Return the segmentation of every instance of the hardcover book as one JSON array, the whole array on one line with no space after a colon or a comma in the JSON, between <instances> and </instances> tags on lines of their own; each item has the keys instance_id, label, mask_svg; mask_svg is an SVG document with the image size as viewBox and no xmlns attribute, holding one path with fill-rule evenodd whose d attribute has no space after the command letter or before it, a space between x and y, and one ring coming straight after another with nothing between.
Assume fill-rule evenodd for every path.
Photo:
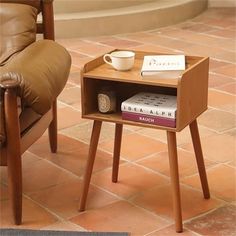
<instances>
[{"instance_id":1,"label":"hardcover book","mask_svg":"<svg viewBox=\"0 0 236 236\"><path fill-rule=\"evenodd\" d=\"M148 56L144 56L143 65L142 64L141 74L143 78L143 79L148 78L177 78L181 77L185 69L185 56L183 55L150 55Z\"/></svg>"},{"instance_id":2,"label":"hardcover book","mask_svg":"<svg viewBox=\"0 0 236 236\"><path fill-rule=\"evenodd\" d=\"M121 111L124 112L143 114L154 116L163 117L167 118L174 119L176 118L176 114L177 106L176 96L170 95L160 94L145 92L141 92L137 94L126 100L122 102L121 107Z\"/></svg>"}]
</instances>

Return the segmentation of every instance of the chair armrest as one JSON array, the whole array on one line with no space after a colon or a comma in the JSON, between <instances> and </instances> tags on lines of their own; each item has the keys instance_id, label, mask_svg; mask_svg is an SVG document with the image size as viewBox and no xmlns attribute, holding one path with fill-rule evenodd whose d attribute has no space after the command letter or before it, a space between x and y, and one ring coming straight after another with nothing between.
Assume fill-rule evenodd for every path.
<instances>
[{"instance_id":1,"label":"chair armrest","mask_svg":"<svg viewBox=\"0 0 236 236\"><path fill-rule=\"evenodd\" d=\"M22 82L22 76L20 74L12 72L6 72L8 73L0 74L0 88L7 89L11 88L15 88L19 87L21 82Z\"/></svg>"},{"instance_id":2,"label":"chair armrest","mask_svg":"<svg viewBox=\"0 0 236 236\"><path fill-rule=\"evenodd\" d=\"M20 88L20 85L22 81L22 77L20 74L12 72L7 72L9 73L0 74L0 113L0 147L2 146L5 141L6 137L5 131L4 114L4 106L2 98L3 98L4 94L1 90L11 89L15 89Z\"/></svg>"}]
</instances>

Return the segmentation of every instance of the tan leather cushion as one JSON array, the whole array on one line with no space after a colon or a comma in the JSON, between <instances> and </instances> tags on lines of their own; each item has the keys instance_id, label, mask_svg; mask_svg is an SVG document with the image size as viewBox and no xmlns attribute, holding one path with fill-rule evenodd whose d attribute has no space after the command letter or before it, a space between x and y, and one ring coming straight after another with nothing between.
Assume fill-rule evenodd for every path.
<instances>
[{"instance_id":1,"label":"tan leather cushion","mask_svg":"<svg viewBox=\"0 0 236 236\"><path fill-rule=\"evenodd\" d=\"M21 74L22 76L22 81L20 87L20 92L19 96L22 98L22 102L25 106L30 107L36 112L41 115L45 114L50 108L52 103L63 89L66 83L69 74L71 62L71 58L69 54L64 47L53 41L49 40L40 40L33 43L19 53L3 66L1 67L0 74L8 73L9 71Z\"/></svg>"},{"instance_id":2,"label":"tan leather cushion","mask_svg":"<svg viewBox=\"0 0 236 236\"><path fill-rule=\"evenodd\" d=\"M0 0L0 3L11 3L15 4L16 3L21 4L25 4L30 5L38 9L39 12L41 5L40 7L41 3L40 5L40 0Z\"/></svg>"},{"instance_id":3,"label":"tan leather cushion","mask_svg":"<svg viewBox=\"0 0 236 236\"><path fill-rule=\"evenodd\" d=\"M0 66L6 63L7 59L13 54L22 50L27 46L32 43L36 40L36 27L37 9L31 6L20 4L4 3L0 3L0 26L1 32L0 45L1 43L0 52Z\"/></svg>"}]
</instances>

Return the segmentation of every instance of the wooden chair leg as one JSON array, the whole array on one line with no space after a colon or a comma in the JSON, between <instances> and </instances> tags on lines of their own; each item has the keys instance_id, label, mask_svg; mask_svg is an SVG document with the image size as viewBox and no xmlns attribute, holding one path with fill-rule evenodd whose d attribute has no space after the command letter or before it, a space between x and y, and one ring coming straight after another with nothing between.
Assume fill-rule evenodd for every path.
<instances>
[{"instance_id":1,"label":"wooden chair leg","mask_svg":"<svg viewBox=\"0 0 236 236\"><path fill-rule=\"evenodd\" d=\"M57 149L57 101L54 101L52 106L53 118L49 126L48 131L49 136L50 148L52 153L56 153Z\"/></svg>"},{"instance_id":2,"label":"wooden chair leg","mask_svg":"<svg viewBox=\"0 0 236 236\"><path fill-rule=\"evenodd\" d=\"M174 132L167 131L168 150L169 156L170 173L171 177L171 181L173 198L173 205L175 218L175 222L176 232L182 232L183 230L182 220L181 201L180 193L179 178L178 167L177 150L176 137L176 133Z\"/></svg>"},{"instance_id":3,"label":"wooden chair leg","mask_svg":"<svg viewBox=\"0 0 236 236\"><path fill-rule=\"evenodd\" d=\"M22 221L22 174L20 142L20 129L17 108L17 101L14 89L7 89L4 94L5 98L4 100L5 114L5 119L7 139L6 150L7 148L7 155L8 177L8 182L10 199L11 199L13 215L15 224L20 225Z\"/></svg>"},{"instance_id":4,"label":"wooden chair leg","mask_svg":"<svg viewBox=\"0 0 236 236\"><path fill-rule=\"evenodd\" d=\"M13 213L14 221L16 225L20 225L22 222L22 174L21 159L20 150L15 150L15 154L9 153L8 156L8 180L9 190Z\"/></svg>"},{"instance_id":5,"label":"wooden chair leg","mask_svg":"<svg viewBox=\"0 0 236 236\"><path fill-rule=\"evenodd\" d=\"M91 137L89 150L87 164L85 171L82 188L82 192L81 194L79 207L79 211L84 211L85 209L86 201L88 193L89 187L90 182L93 168L95 157L97 149L98 141L99 139L102 122L101 121L97 121L95 120L93 124L92 134Z\"/></svg>"},{"instance_id":6,"label":"wooden chair leg","mask_svg":"<svg viewBox=\"0 0 236 236\"><path fill-rule=\"evenodd\" d=\"M196 158L199 174L204 197L205 199L209 199L210 198L210 194L208 184L207 178L204 161L201 145L200 139L197 122L195 119L189 126L190 128L192 139L193 144Z\"/></svg>"},{"instance_id":7,"label":"wooden chair leg","mask_svg":"<svg viewBox=\"0 0 236 236\"><path fill-rule=\"evenodd\" d=\"M120 158L120 152L122 136L123 126L122 124L116 124L115 131L114 148L113 157L113 161L112 178L112 182L116 183L118 179L119 164Z\"/></svg>"}]
</instances>

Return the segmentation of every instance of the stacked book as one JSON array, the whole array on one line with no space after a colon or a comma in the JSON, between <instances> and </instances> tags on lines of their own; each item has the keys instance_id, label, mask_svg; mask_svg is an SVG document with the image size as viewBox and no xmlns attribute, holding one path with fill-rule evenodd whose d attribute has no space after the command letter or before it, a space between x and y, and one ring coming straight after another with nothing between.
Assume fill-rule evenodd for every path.
<instances>
[{"instance_id":1,"label":"stacked book","mask_svg":"<svg viewBox=\"0 0 236 236\"><path fill-rule=\"evenodd\" d=\"M183 55L147 55L149 56L144 56L143 64L141 70L141 75L143 79L156 79L160 78L165 79L163 78L170 79L176 79L181 78L185 70L185 56Z\"/></svg>"},{"instance_id":2,"label":"stacked book","mask_svg":"<svg viewBox=\"0 0 236 236\"><path fill-rule=\"evenodd\" d=\"M122 102L121 107L122 115L122 119L146 123L156 124L157 125L171 127L176 127L176 115L177 105L176 96L161 94L151 93L145 92L141 92Z\"/></svg>"}]
</instances>

